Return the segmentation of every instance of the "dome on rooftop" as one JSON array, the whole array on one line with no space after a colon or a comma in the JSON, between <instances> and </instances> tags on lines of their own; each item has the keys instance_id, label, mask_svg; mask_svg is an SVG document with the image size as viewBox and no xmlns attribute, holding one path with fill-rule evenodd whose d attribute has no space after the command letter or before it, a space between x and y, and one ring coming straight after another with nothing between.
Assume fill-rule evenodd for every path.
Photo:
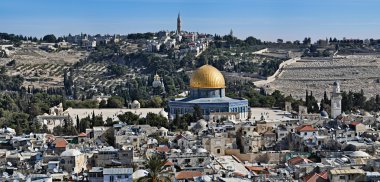
<instances>
[{"instance_id":1,"label":"dome on rooftop","mask_svg":"<svg viewBox=\"0 0 380 182\"><path fill-rule=\"evenodd\" d=\"M60 156L63 157L74 157L80 155L81 153L79 150L75 149L70 149L66 150L67 151L62 152Z\"/></svg>"},{"instance_id":2,"label":"dome on rooftop","mask_svg":"<svg viewBox=\"0 0 380 182\"><path fill-rule=\"evenodd\" d=\"M202 148L198 148L197 151L197 153L207 153L208 151L206 149Z\"/></svg>"},{"instance_id":3,"label":"dome on rooftop","mask_svg":"<svg viewBox=\"0 0 380 182\"><path fill-rule=\"evenodd\" d=\"M185 131L184 134L187 136L193 136L193 133L189 131Z\"/></svg>"},{"instance_id":4,"label":"dome on rooftop","mask_svg":"<svg viewBox=\"0 0 380 182\"><path fill-rule=\"evenodd\" d=\"M323 117L328 117L328 113L324 110L322 111L321 111L320 115Z\"/></svg>"},{"instance_id":5,"label":"dome on rooftop","mask_svg":"<svg viewBox=\"0 0 380 182\"><path fill-rule=\"evenodd\" d=\"M168 118L168 113L166 111L165 112L163 108L159 113L162 117Z\"/></svg>"},{"instance_id":6,"label":"dome on rooftop","mask_svg":"<svg viewBox=\"0 0 380 182\"><path fill-rule=\"evenodd\" d=\"M203 128L207 128L207 122L203 119L201 119L197 121L197 125Z\"/></svg>"},{"instance_id":7,"label":"dome on rooftop","mask_svg":"<svg viewBox=\"0 0 380 182\"><path fill-rule=\"evenodd\" d=\"M351 157L361 158L365 157L369 157L371 156L367 153L362 151L356 151L348 155Z\"/></svg>"},{"instance_id":8,"label":"dome on rooftop","mask_svg":"<svg viewBox=\"0 0 380 182\"><path fill-rule=\"evenodd\" d=\"M158 131L167 131L169 130L163 127L162 127L158 129L160 130Z\"/></svg>"},{"instance_id":9,"label":"dome on rooftop","mask_svg":"<svg viewBox=\"0 0 380 182\"><path fill-rule=\"evenodd\" d=\"M372 115L368 112L366 111L362 114L365 116L370 116Z\"/></svg>"},{"instance_id":10,"label":"dome on rooftop","mask_svg":"<svg viewBox=\"0 0 380 182\"><path fill-rule=\"evenodd\" d=\"M141 169L138 170L137 169L134 173L133 171L132 178L134 180L136 180L142 177L147 176L149 172L145 170Z\"/></svg>"},{"instance_id":11,"label":"dome on rooftop","mask_svg":"<svg viewBox=\"0 0 380 182\"><path fill-rule=\"evenodd\" d=\"M251 133L254 135L252 136L260 136L259 133L255 132Z\"/></svg>"},{"instance_id":12,"label":"dome on rooftop","mask_svg":"<svg viewBox=\"0 0 380 182\"><path fill-rule=\"evenodd\" d=\"M193 88L225 88L225 82L224 77L220 71L214 67L210 65L203 65L194 72L191 78L190 83L190 87Z\"/></svg>"}]
</instances>

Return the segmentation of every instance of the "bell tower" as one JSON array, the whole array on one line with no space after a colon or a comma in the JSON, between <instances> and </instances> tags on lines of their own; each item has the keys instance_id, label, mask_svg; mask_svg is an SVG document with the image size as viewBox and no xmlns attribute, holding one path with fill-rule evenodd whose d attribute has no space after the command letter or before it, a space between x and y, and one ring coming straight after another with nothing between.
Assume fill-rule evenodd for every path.
<instances>
[{"instance_id":1,"label":"bell tower","mask_svg":"<svg viewBox=\"0 0 380 182\"><path fill-rule=\"evenodd\" d=\"M177 34L181 34L181 20L180 13L178 13L177 22Z\"/></svg>"},{"instance_id":2,"label":"bell tower","mask_svg":"<svg viewBox=\"0 0 380 182\"><path fill-rule=\"evenodd\" d=\"M341 100L342 100L340 88L340 85L336 80L333 85L333 91L331 97L331 115L332 119L334 119L341 114L342 111L341 106Z\"/></svg>"}]
</instances>

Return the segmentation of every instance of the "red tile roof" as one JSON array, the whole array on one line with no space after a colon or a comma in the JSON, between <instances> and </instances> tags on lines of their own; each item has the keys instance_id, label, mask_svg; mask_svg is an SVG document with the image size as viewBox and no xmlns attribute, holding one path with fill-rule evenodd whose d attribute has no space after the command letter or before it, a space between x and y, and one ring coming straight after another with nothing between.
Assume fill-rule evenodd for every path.
<instances>
[{"instance_id":1,"label":"red tile roof","mask_svg":"<svg viewBox=\"0 0 380 182\"><path fill-rule=\"evenodd\" d=\"M355 121L350 124L353 126L355 126L362 123L360 122Z\"/></svg>"},{"instance_id":2,"label":"red tile roof","mask_svg":"<svg viewBox=\"0 0 380 182\"><path fill-rule=\"evenodd\" d=\"M54 142L56 148L66 148L66 147L68 143L65 139L61 138L57 138Z\"/></svg>"},{"instance_id":3,"label":"red tile roof","mask_svg":"<svg viewBox=\"0 0 380 182\"><path fill-rule=\"evenodd\" d=\"M202 176L202 173L198 171L182 171L178 172L175 176L176 179L178 180L193 179L195 177Z\"/></svg>"},{"instance_id":4,"label":"red tile roof","mask_svg":"<svg viewBox=\"0 0 380 182\"><path fill-rule=\"evenodd\" d=\"M293 158L292 158L287 161L288 163L288 164L292 165L296 165L302 162L309 163L313 163L313 161L309 160L309 159L298 156Z\"/></svg>"},{"instance_id":5,"label":"red tile roof","mask_svg":"<svg viewBox=\"0 0 380 182\"><path fill-rule=\"evenodd\" d=\"M303 178L305 182L314 182L321 181L322 178L322 181L325 180L327 181L328 179L328 175L327 171L323 171L325 172L317 173L312 173L308 175L307 175L304 177Z\"/></svg>"},{"instance_id":6,"label":"red tile roof","mask_svg":"<svg viewBox=\"0 0 380 182\"><path fill-rule=\"evenodd\" d=\"M320 177L326 180L328 179L328 171L324 171L324 172L318 174Z\"/></svg>"},{"instance_id":7,"label":"red tile roof","mask_svg":"<svg viewBox=\"0 0 380 182\"><path fill-rule=\"evenodd\" d=\"M167 153L169 150L168 146L164 145L166 146L156 147L156 151L158 152L162 152Z\"/></svg>"},{"instance_id":8,"label":"red tile roof","mask_svg":"<svg viewBox=\"0 0 380 182\"><path fill-rule=\"evenodd\" d=\"M165 166L173 166L174 165L171 161L167 161L164 165Z\"/></svg>"},{"instance_id":9,"label":"red tile roof","mask_svg":"<svg viewBox=\"0 0 380 182\"><path fill-rule=\"evenodd\" d=\"M317 129L316 129L310 125L305 125L298 127L296 130L299 132L304 132L313 131L317 131Z\"/></svg>"},{"instance_id":10,"label":"red tile roof","mask_svg":"<svg viewBox=\"0 0 380 182\"><path fill-rule=\"evenodd\" d=\"M235 173L234 171L235 176L244 177L245 175L235 171Z\"/></svg>"},{"instance_id":11,"label":"red tile roof","mask_svg":"<svg viewBox=\"0 0 380 182\"><path fill-rule=\"evenodd\" d=\"M87 134L83 132L78 135L80 137L87 137Z\"/></svg>"},{"instance_id":12,"label":"red tile roof","mask_svg":"<svg viewBox=\"0 0 380 182\"><path fill-rule=\"evenodd\" d=\"M251 171L262 171L266 169L264 167L256 166L246 166L247 169Z\"/></svg>"}]
</instances>

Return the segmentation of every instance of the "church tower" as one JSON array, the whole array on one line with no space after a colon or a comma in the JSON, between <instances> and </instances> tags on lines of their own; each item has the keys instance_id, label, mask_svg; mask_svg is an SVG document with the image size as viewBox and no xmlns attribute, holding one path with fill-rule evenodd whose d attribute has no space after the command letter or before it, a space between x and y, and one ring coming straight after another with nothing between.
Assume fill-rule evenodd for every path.
<instances>
[{"instance_id":1,"label":"church tower","mask_svg":"<svg viewBox=\"0 0 380 182\"><path fill-rule=\"evenodd\" d=\"M181 20L180 13L178 13L177 22L177 34L181 34Z\"/></svg>"},{"instance_id":2,"label":"church tower","mask_svg":"<svg viewBox=\"0 0 380 182\"><path fill-rule=\"evenodd\" d=\"M331 97L331 115L333 119L334 119L341 114L342 111L341 106L341 102L342 98L341 96L340 85L339 83L335 81L333 85L333 91Z\"/></svg>"}]
</instances>

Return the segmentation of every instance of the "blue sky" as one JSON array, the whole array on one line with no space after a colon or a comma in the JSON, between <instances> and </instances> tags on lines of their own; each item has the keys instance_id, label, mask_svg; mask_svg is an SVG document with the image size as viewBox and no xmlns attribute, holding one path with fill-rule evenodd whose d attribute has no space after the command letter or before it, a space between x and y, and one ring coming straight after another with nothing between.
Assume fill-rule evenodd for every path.
<instances>
[{"instance_id":1,"label":"blue sky","mask_svg":"<svg viewBox=\"0 0 380 182\"><path fill-rule=\"evenodd\" d=\"M37 36L53 33L57 35L87 33L94 34L98 33L103 34L126 34L136 32L152 32L162 30L175 30L177 14L181 13L183 30L225 35L232 29L235 35L242 39L248 36L254 36L263 40L275 40L279 38L286 40L300 40L309 35L314 40L327 37L348 38L380 38L380 0L228 0L102 0L0 0L0 32Z\"/></svg>"}]
</instances>

